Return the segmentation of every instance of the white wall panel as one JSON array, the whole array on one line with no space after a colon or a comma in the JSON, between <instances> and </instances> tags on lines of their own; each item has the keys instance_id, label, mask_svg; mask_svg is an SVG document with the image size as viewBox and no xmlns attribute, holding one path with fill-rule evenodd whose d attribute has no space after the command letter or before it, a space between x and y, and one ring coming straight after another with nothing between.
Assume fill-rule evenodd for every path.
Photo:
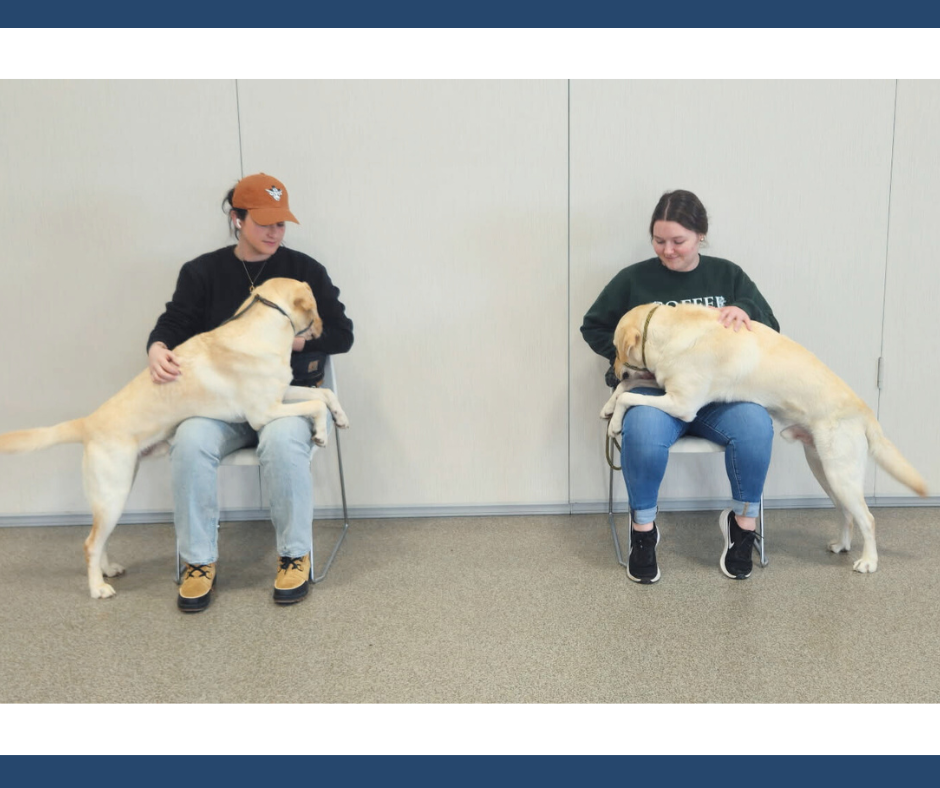
<instances>
[{"instance_id":1,"label":"white wall panel","mask_svg":"<svg viewBox=\"0 0 940 788\"><path fill-rule=\"evenodd\" d=\"M926 479L930 495L940 495L940 452L937 448L940 428L936 398L940 387L940 334L937 327L937 303L940 292L940 269L933 249L940 198L940 153L937 142L940 137L940 81L904 81L899 82L891 199L891 216L884 326L885 385L881 397L879 419L887 434ZM911 496L915 495L879 468L876 479L877 496Z\"/></svg>"},{"instance_id":2,"label":"white wall panel","mask_svg":"<svg viewBox=\"0 0 940 788\"><path fill-rule=\"evenodd\" d=\"M225 190L238 176L238 140L234 82L172 81L1 81L0 86L0 234L3 238L4 305L0 312L0 337L4 360L0 368L0 431L47 425L88 414L146 366L145 340L174 288L178 270L186 260L225 243L225 229L219 206ZM80 447L71 445L22 456L0 455L0 512L7 514L87 512L80 481ZM167 462L144 463L128 505L128 510L169 510Z\"/></svg>"},{"instance_id":3,"label":"white wall panel","mask_svg":"<svg viewBox=\"0 0 940 788\"><path fill-rule=\"evenodd\" d=\"M335 364L352 428L342 435L350 501L360 507L486 506L512 504L563 504L567 502L567 86L565 81L251 81L238 83L245 172L268 171L286 182L300 226L288 228L287 243L314 256L327 267L355 324L355 346ZM336 503L336 487L320 487L318 501Z\"/></svg>"},{"instance_id":4,"label":"white wall panel","mask_svg":"<svg viewBox=\"0 0 940 788\"><path fill-rule=\"evenodd\" d=\"M649 218L662 192L682 187L696 192L709 210L711 225L706 252L733 260L746 270L774 308L783 332L808 347L837 372L871 405L876 406L875 368L879 350L887 226L894 83L861 81L691 81L573 81L571 87L571 186L572 500L576 503L606 500L607 468L602 455L603 426L597 415L608 393L602 378L606 363L589 349L578 332L582 317L605 284L625 265L653 256L648 237ZM721 462L683 458L670 464L660 499L726 499L730 489ZM823 494L805 465L801 450L777 438L765 492L768 498L816 497ZM617 482L618 499L624 500L623 483Z\"/></svg>"},{"instance_id":5,"label":"white wall panel","mask_svg":"<svg viewBox=\"0 0 940 788\"><path fill-rule=\"evenodd\" d=\"M88 413L144 367L144 341L172 291L182 263L230 241L220 207L223 194L243 173L265 170L287 181L300 226L289 228L287 241L326 264L356 325L353 351L335 360L341 396L353 423L343 442L350 505L386 511L533 506L595 506L606 499L607 469L603 457L604 362L590 351L578 330L584 313L605 283L623 266L653 255L646 235L650 212L663 190L689 187L704 199L712 220L708 252L740 262L770 300L786 333L810 348L876 408L875 363L884 342L887 376L879 407L886 431L936 488L940 488L931 392L938 387L937 336L929 320L938 278L927 240L940 197L935 182L940 105L939 83L886 81L572 81L553 81L0 81L0 215L7 299L1 312L0 431L50 424ZM0 456L0 516L84 513L78 446L66 446L27 456ZM729 490L720 459L675 458L662 493L664 501L724 499ZM822 495L797 448L778 440L766 491L768 499L798 500ZM171 506L167 462L144 463L127 511L168 511ZM247 470L224 471L220 493L225 509L254 508L263 503L257 483ZM333 446L315 458L318 506L340 503ZM872 469L867 494L906 495L900 486Z\"/></svg>"}]
</instances>

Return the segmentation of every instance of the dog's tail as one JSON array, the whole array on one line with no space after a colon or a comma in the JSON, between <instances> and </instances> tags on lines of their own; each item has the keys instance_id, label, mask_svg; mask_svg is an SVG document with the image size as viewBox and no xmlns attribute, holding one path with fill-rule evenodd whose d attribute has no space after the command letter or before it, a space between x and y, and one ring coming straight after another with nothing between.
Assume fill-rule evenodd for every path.
<instances>
[{"instance_id":1,"label":"dog's tail","mask_svg":"<svg viewBox=\"0 0 940 788\"><path fill-rule=\"evenodd\" d=\"M84 419L76 419L48 427L16 431L0 435L0 452L9 453L29 452L43 449L57 444L82 442L84 438Z\"/></svg>"},{"instance_id":2,"label":"dog's tail","mask_svg":"<svg viewBox=\"0 0 940 788\"><path fill-rule=\"evenodd\" d=\"M923 497L927 495L927 489L925 481L915 468L909 463L895 446L885 435L878 421L872 417L866 421L866 432L870 453L879 465L897 480L911 489L919 495Z\"/></svg>"}]
</instances>

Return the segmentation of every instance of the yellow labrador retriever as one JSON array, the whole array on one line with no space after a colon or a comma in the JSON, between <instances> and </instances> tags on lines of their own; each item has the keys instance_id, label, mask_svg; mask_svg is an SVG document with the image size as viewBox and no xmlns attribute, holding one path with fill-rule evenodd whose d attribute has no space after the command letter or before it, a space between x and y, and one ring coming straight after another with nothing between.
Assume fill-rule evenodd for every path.
<instances>
[{"instance_id":1,"label":"yellow labrador retriever","mask_svg":"<svg viewBox=\"0 0 940 788\"><path fill-rule=\"evenodd\" d=\"M258 286L230 320L213 330L193 337L173 349L183 372L174 382L157 385L146 369L90 415L49 427L0 434L0 452L27 452L62 443L84 443L83 472L85 491L92 511L93 525L84 547L91 597L108 598L116 593L103 579L121 574L124 567L109 561L104 547L121 514L134 480L141 456L163 454L178 423L195 415L232 422L248 422L255 430L277 418L296 415L312 418L317 445L325 445L327 433L326 411L328 407L338 428L349 424L335 394L327 389L289 386L292 379L290 360L293 337L316 338L322 334L322 322L309 284L293 279L273 278Z\"/></svg>"},{"instance_id":2,"label":"yellow labrador retriever","mask_svg":"<svg viewBox=\"0 0 940 788\"><path fill-rule=\"evenodd\" d=\"M876 572L878 560L873 517L865 502L863 488L866 459L869 452L888 473L923 497L927 494L924 480L885 436L871 409L836 375L813 354L794 341L759 323L736 332L720 325L715 309L686 303L673 307L648 304L633 308L621 318L613 336L616 353L614 372L622 381L601 411L602 418L609 418L608 434L619 437L626 409L635 405L653 406L685 422L693 421L699 409L709 402L753 401L765 407L772 416L789 425L780 434L788 440L801 440L809 466L826 493L842 512L844 520L838 540L828 546L834 553L850 550L854 522L858 525L864 540L861 558L853 564L856 572ZM629 392L630 388L653 376L665 395L653 398Z\"/></svg>"}]
</instances>

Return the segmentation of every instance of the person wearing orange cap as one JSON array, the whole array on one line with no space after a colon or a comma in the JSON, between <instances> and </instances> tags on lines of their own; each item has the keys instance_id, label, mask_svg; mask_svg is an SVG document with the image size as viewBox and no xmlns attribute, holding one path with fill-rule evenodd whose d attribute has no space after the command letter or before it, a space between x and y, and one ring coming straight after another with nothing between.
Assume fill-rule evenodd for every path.
<instances>
[{"instance_id":1,"label":"person wearing orange cap","mask_svg":"<svg viewBox=\"0 0 940 788\"><path fill-rule=\"evenodd\" d=\"M290 209L288 191L282 182L264 172L244 177L229 191L223 202L237 243L197 257L181 267L175 291L147 340L150 375L156 384L170 384L182 373L172 349L194 335L214 329L230 317L258 285L270 278L287 277L307 282L312 288L323 323L323 334L316 340L295 339L291 361L294 374L292 385L316 385L322 378L325 359L330 355L347 352L353 344L353 325L324 266L311 257L283 245L286 221L300 224ZM216 574L219 511L216 470L223 457L239 448L256 444L276 535L279 564L274 586L274 601L279 604L297 603L308 594L311 561L309 535L313 512L313 486L309 468L313 449L311 420L300 416L274 420L257 432L246 423L231 423L195 417L180 424L171 443L171 466L176 534L185 566L177 604L182 612L198 612L210 605Z\"/></svg>"}]
</instances>

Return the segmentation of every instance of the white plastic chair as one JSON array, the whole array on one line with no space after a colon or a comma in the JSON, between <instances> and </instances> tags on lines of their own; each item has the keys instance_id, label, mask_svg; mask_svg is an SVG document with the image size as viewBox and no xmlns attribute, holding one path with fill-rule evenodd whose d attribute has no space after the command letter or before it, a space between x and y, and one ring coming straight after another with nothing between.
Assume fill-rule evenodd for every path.
<instances>
[{"instance_id":1,"label":"white plastic chair","mask_svg":"<svg viewBox=\"0 0 940 788\"><path fill-rule=\"evenodd\" d=\"M628 565L623 558L613 508L614 471L621 469L614 466L614 447L619 452L619 445L614 438L606 435L606 455L610 470L609 477L608 517L614 543L617 559L621 566L627 569ZM687 454L724 453L725 447L701 437L693 436L682 436L670 449L670 454ZM765 524L763 496L760 498L756 530L760 567L766 567L769 562L766 556L765 547ZM632 533L631 527L628 537L628 550Z\"/></svg>"},{"instance_id":2,"label":"white plastic chair","mask_svg":"<svg viewBox=\"0 0 940 788\"><path fill-rule=\"evenodd\" d=\"M328 418L328 432L336 446L343 513L343 528L320 575L315 574L313 559L314 555L313 548L314 540L313 535L314 527L311 521L310 554L311 558L310 575L311 583L316 584L325 578L349 528L349 522L339 435L339 430L334 429L332 418ZM259 481L261 478L260 463L255 446L239 449L223 458L219 466L253 466L258 467ZM322 387L328 388L338 395L334 368L331 356L326 359ZM178 539L176 545L176 581L179 585L181 578L181 560ZM319 447L314 445L311 457L315 455Z\"/></svg>"}]
</instances>

